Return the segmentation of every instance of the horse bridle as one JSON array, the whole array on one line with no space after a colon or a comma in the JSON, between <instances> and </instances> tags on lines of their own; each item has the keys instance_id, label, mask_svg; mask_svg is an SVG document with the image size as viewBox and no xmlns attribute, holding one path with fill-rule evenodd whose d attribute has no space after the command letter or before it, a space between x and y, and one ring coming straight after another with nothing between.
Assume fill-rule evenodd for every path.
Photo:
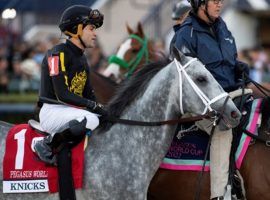
<instances>
[{"instance_id":1,"label":"horse bridle","mask_svg":"<svg viewBox=\"0 0 270 200\"><path fill-rule=\"evenodd\" d=\"M139 51L133 59L128 62L126 61L122 58L117 57L117 55L114 55L110 56L109 61L110 65L112 63L118 64L121 68L127 69L128 71L126 75L127 77L131 76L141 61L144 56L147 64L149 61L149 54L147 46L148 41L146 37L142 38L137 35L133 34L132 34L128 37L131 39L136 39L142 46Z\"/></svg>"},{"instance_id":2,"label":"horse bridle","mask_svg":"<svg viewBox=\"0 0 270 200\"><path fill-rule=\"evenodd\" d=\"M183 81L182 74L183 74L190 84L196 93L202 101L205 106L205 108L203 112L202 111L202 115L206 113L209 110L211 113L213 110L210 105L221 99L228 96L228 93L225 92L215 97L211 100L206 96L194 82L190 77L185 70L190 64L198 60L197 58L194 58L190 60L183 66L174 58L174 63L175 61L176 66L179 76L179 93L180 97L179 99L180 111L182 115L184 115L183 102Z\"/></svg>"}]
</instances>

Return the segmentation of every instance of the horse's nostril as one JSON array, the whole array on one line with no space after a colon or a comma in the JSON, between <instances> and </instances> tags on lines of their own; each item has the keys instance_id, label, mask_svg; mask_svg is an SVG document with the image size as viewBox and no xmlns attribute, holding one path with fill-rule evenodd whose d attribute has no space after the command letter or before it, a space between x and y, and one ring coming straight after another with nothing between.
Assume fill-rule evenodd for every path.
<instances>
[{"instance_id":1,"label":"horse's nostril","mask_svg":"<svg viewBox=\"0 0 270 200\"><path fill-rule=\"evenodd\" d=\"M231 117L235 119L236 118L238 118L238 115L236 111L232 111L231 113Z\"/></svg>"}]
</instances>

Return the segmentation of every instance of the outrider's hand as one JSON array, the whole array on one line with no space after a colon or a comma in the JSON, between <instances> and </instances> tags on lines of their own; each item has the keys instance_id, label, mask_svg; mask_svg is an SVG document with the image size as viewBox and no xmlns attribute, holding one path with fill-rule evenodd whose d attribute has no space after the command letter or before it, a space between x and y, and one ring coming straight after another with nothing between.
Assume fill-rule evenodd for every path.
<instances>
[{"instance_id":1,"label":"outrider's hand","mask_svg":"<svg viewBox=\"0 0 270 200\"><path fill-rule=\"evenodd\" d=\"M249 74L249 68L248 64L239 61L235 67L235 69L236 77L241 78L243 73L248 76Z\"/></svg>"}]
</instances>

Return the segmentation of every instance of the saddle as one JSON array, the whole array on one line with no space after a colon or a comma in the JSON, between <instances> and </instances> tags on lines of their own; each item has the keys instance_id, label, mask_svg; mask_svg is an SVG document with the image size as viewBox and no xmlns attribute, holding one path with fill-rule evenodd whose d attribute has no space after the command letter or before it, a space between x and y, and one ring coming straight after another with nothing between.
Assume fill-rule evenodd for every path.
<instances>
[{"instance_id":1,"label":"saddle","mask_svg":"<svg viewBox=\"0 0 270 200\"><path fill-rule=\"evenodd\" d=\"M70 128L60 133L56 133L51 142L51 146L53 150L57 157L57 164L59 179L58 178L60 200L75 200L76 198L75 192L72 175L71 149L81 142L84 137L85 139L84 129L86 122L86 118L80 123L75 120L70 122L69 126ZM28 124L34 129L38 132L48 136L49 134L44 131L40 125L40 123L34 120L29 120Z\"/></svg>"},{"instance_id":2,"label":"saddle","mask_svg":"<svg viewBox=\"0 0 270 200\"><path fill-rule=\"evenodd\" d=\"M40 192L47 192L54 193L59 191L59 186L58 179L59 175L57 167L47 164L38 159L33 147L34 147L36 142L41 140L44 138L44 134L38 132L27 124L19 124L11 127L7 135L5 145L5 152L3 162L3 193L17 193ZM84 147L84 140L79 145L75 146L71 151L72 156L70 156L72 160L72 176L74 183L75 188L81 188L83 187Z\"/></svg>"},{"instance_id":3,"label":"saddle","mask_svg":"<svg viewBox=\"0 0 270 200\"><path fill-rule=\"evenodd\" d=\"M56 153L60 151L64 144L68 146L69 148L73 148L75 146L83 140L85 136L85 129L86 119L83 120L83 121L79 123L75 120L70 122L70 128L63 131L59 133L56 133L52 141L52 147L55 151ZM49 134L43 129L38 121L31 119L28 122L29 126L39 133L43 134L44 136L48 136Z\"/></svg>"}]
</instances>

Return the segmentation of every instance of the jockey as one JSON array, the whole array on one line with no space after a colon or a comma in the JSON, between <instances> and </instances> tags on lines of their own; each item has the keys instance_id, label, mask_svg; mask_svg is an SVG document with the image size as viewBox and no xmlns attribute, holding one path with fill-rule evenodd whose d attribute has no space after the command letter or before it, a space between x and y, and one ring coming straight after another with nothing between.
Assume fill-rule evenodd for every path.
<instances>
[{"instance_id":1,"label":"jockey","mask_svg":"<svg viewBox=\"0 0 270 200\"><path fill-rule=\"evenodd\" d=\"M82 134L95 129L99 124L99 120L98 116L107 114L100 104L97 103L93 90L90 83L89 72L89 67L83 51L87 48L94 48L96 37L96 29L102 26L103 22L103 15L97 10L93 10L87 6L79 5L75 5L66 9L63 13L60 21L59 28L68 38L65 43L58 44L51 49L47 51L46 55L43 60L41 68L41 84L39 94L40 96L39 101L41 105L41 109L39 114L40 124L43 129L51 135L36 143L34 149L41 160L52 164L56 161L52 153L51 144L55 135L62 133L70 134L71 130L77 134ZM54 104L57 100L60 104ZM86 110L80 108L86 108Z\"/></svg>"},{"instance_id":2,"label":"jockey","mask_svg":"<svg viewBox=\"0 0 270 200\"><path fill-rule=\"evenodd\" d=\"M190 2L192 9L188 16L176 33L176 40L172 43L187 56L197 57L206 67L223 88L232 98L242 95L242 90L238 88L244 85L242 78L242 72L249 73L248 65L237 60L237 52L234 38L224 22L220 16L220 14L224 0L190 0ZM232 138L232 130L221 130L217 126L212 138L210 150L210 156L211 196L212 199L223 199L225 195L230 194L229 187L227 188L229 168L229 160ZM213 122L205 119L195 123L199 128L210 134ZM245 88L244 93L247 94L253 92Z\"/></svg>"}]
</instances>

